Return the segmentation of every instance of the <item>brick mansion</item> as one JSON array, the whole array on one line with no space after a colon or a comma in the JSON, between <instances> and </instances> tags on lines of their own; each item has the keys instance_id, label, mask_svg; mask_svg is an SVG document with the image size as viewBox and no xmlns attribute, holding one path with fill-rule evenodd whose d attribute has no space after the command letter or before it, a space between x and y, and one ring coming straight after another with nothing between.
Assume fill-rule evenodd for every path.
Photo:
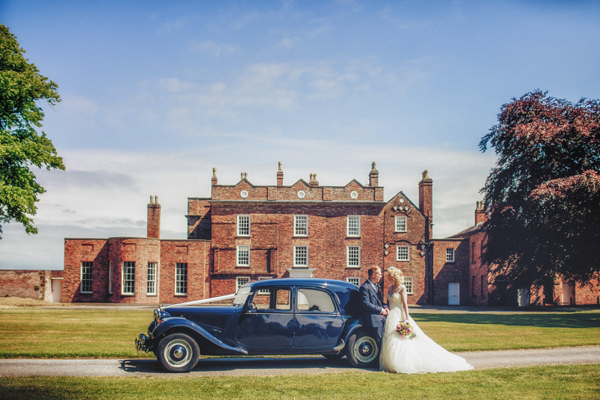
<instances>
[{"instance_id":1,"label":"brick mansion","mask_svg":"<svg viewBox=\"0 0 600 400\"><path fill-rule=\"evenodd\" d=\"M368 184L364 185L353 179L344 186L320 186L316 174L311 174L308 182L301 179L290 185L284 185L284 173L280 162L274 185L259 186L251 183L246 173L233 185L219 184L215 169L211 181L211 197L187 198L187 239L160 239L161 206L157 197L151 196L148 206L147 236L138 238L120 237L98 239L66 238L64 248L64 271L54 271L55 278L61 280L61 302L101 302L155 304L177 303L214 297L234 293L239 286L250 281L290 277L314 277L344 280L358 285L367 278L367 269L375 264L385 269L394 266L403 270L411 304L434 305L466 305L550 303L559 304L597 304L598 289L576 289L573 284L558 281L551 290L538 292L507 286L500 277L493 277L480 259L486 234L480 229L488 216L479 202L475 207L474 225L451 237L439 239L433 237L433 181L425 170L418 185L418 198L415 203L401 191L385 201L383 187L379 186L379 173L374 162L368 174Z\"/></svg>"}]
</instances>

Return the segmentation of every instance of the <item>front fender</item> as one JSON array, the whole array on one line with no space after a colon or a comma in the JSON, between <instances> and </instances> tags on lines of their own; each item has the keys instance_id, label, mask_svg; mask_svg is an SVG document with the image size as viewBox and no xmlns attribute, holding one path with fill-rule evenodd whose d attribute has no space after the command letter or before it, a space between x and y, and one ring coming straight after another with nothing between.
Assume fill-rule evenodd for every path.
<instances>
[{"instance_id":1,"label":"front fender","mask_svg":"<svg viewBox=\"0 0 600 400\"><path fill-rule=\"evenodd\" d=\"M166 335L171 331L175 331L188 330L192 331L195 335L203 338L210 342L214 345L224 350L237 354L248 354L245 349L238 347L233 347L225 343L210 333L205 329L199 325L187 319L178 317L174 317L163 320L161 324L157 325L153 332L151 333L156 346L158 339Z\"/></svg>"}]
</instances>

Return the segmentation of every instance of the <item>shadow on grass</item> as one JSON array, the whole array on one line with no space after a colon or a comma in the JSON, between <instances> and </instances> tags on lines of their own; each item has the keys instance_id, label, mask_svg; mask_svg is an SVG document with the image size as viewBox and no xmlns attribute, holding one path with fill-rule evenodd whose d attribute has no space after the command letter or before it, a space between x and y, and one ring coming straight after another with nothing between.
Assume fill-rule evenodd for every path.
<instances>
[{"instance_id":1,"label":"shadow on grass","mask_svg":"<svg viewBox=\"0 0 600 400\"><path fill-rule=\"evenodd\" d=\"M484 324L514 326L526 326L556 328L600 328L600 314L596 313L574 314L483 314L470 313L466 314L419 314L415 312L412 316L418 322L440 322L470 324Z\"/></svg>"}]
</instances>

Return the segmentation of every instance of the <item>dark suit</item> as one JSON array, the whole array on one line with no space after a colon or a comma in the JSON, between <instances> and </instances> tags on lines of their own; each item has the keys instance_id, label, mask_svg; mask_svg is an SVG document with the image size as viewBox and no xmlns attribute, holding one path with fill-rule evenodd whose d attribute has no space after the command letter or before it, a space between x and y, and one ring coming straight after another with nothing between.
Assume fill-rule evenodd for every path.
<instances>
[{"instance_id":1,"label":"dark suit","mask_svg":"<svg viewBox=\"0 0 600 400\"><path fill-rule=\"evenodd\" d=\"M364 324L372 333L376 334L378 339L382 338L384 325L386 317L381 314L383 307L382 301L370 280L366 280L361 286L359 291L363 310L362 311Z\"/></svg>"}]
</instances>

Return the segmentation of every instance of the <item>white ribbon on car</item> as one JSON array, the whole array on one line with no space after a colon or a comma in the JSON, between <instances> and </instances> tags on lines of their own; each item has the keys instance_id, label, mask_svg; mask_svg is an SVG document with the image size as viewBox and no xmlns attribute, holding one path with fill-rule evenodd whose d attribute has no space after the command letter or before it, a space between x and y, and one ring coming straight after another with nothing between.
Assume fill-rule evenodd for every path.
<instances>
[{"instance_id":1,"label":"white ribbon on car","mask_svg":"<svg viewBox=\"0 0 600 400\"><path fill-rule=\"evenodd\" d=\"M228 294L230 295L226 295L212 298L193 301L181 303L173 304L161 307L163 309L173 307L174 307L203 304L218 301L231 299L235 297L235 294Z\"/></svg>"}]
</instances>

